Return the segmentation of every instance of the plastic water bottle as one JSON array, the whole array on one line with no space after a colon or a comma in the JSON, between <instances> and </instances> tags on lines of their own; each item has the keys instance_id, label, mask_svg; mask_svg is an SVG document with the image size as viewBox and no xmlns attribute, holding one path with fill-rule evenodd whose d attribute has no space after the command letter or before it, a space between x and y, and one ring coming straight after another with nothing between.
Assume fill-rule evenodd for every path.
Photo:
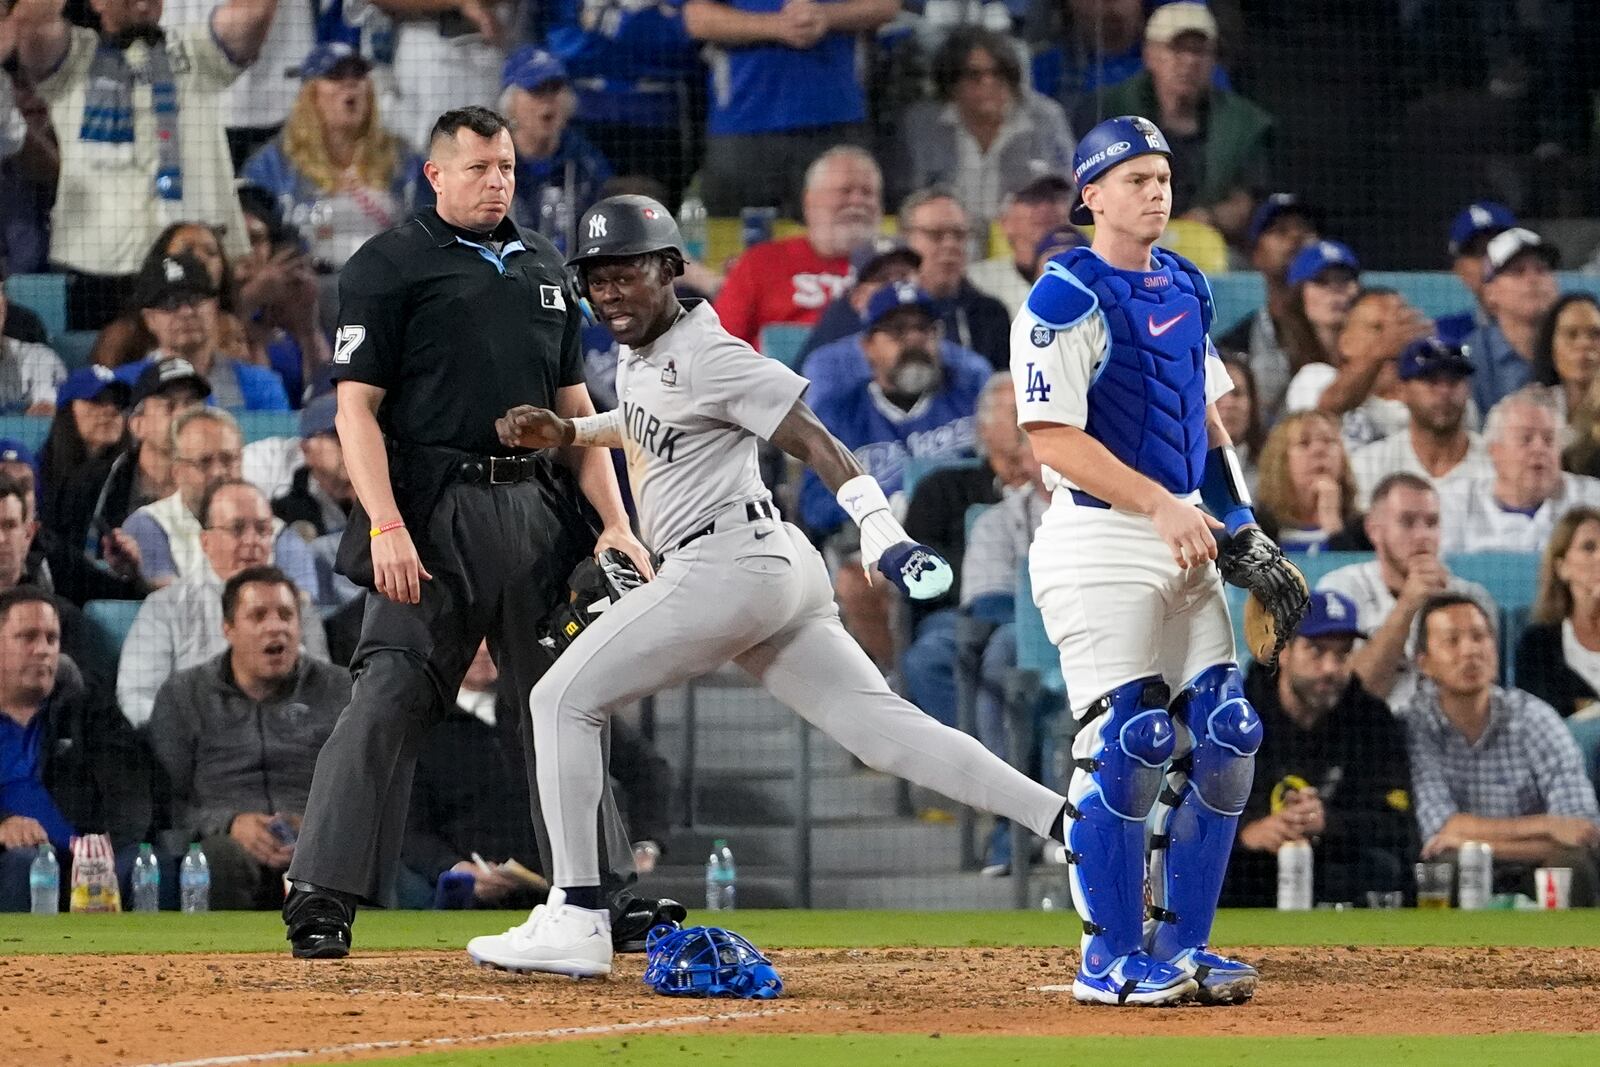
<instances>
[{"instance_id":1,"label":"plastic water bottle","mask_svg":"<svg viewBox=\"0 0 1600 1067\"><path fill-rule=\"evenodd\" d=\"M133 910L137 912L155 912L159 910L160 867L151 843L143 843L133 865L132 876Z\"/></svg>"},{"instance_id":2,"label":"plastic water bottle","mask_svg":"<svg viewBox=\"0 0 1600 1067\"><path fill-rule=\"evenodd\" d=\"M1307 841L1289 841L1280 846L1277 855L1277 910L1308 911L1312 909L1314 900L1313 873L1313 849Z\"/></svg>"},{"instance_id":3,"label":"plastic water bottle","mask_svg":"<svg viewBox=\"0 0 1600 1067\"><path fill-rule=\"evenodd\" d=\"M191 843L187 854L183 859L180 869L180 884L181 910L185 913L207 912L209 908L209 895L211 880L208 862L198 843Z\"/></svg>"},{"instance_id":4,"label":"plastic water bottle","mask_svg":"<svg viewBox=\"0 0 1600 1067\"><path fill-rule=\"evenodd\" d=\"M716 839L706 865L706 908L711 911L730 911L736 908L736 870L733 854L725 839Z\"/></svg>"},{"instance_id":5,"label":"plastic water bottle","mask_svg":"<svg viewBox=\"0 0 1600 1067\"><path fill-rule=\"evenodd\" d=\"M60 869L54 849L49 843L42 843L38 847L36 856L29 869L29 879L32 914L54 915L59 913Z\"/></svg>"},{"instance_id":6,"label":"plastic water bottle","mask_svg":"<svg viewBox=\"0 0 1600 1067\"><path fill-rule=\"evenodd\" d=\"M707 256L708 236L708 213L703 200L699 196L690 195L683 199L679 214L679 229L685 243L685 249L690 259L699 262L704 262Z\"/></svg>"},{"instance_id":7,"label":"plastic water bottle","mask_svg":"<svg viewBox=\"0 0 1600 1067\"><path fill-rule=\"evenodd\" d=\"M562 255L567 254L572 222L571 203L563 186L554 183L540 191L538 231L550 241Z\"/></svg>"}]
</instances>

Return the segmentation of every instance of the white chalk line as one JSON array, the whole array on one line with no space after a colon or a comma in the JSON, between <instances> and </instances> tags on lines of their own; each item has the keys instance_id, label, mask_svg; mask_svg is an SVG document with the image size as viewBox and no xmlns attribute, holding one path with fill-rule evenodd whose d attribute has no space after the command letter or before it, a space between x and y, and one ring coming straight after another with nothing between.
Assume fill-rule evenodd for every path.
<instances>
[{"instance_id":1,"label":"white chalk line","mask_svg":"<svg viewBox=\"0 0 1600 1067\"><path fill-rule=\"evenodd\" d=\"M526 1031L517 1031L462 1037L442 1037L347 1043L314 1049L288 1050L143 1064L137 1067L235 1067L239 1065L269 1063L374 1051L432 1048L506 1041L522 1041L548 1038L608 1035L698 1025L716 1022L764 1017L779 1014L783 1008L737 1011L713 1015L706 1014L650 1020Z\"/></svg>"}]
</instances>

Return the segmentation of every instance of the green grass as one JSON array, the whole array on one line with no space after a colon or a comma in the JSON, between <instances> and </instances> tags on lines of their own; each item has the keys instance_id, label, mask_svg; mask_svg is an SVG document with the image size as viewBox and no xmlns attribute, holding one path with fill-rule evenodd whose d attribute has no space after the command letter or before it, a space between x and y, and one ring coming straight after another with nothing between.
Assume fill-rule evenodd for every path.
<instances>
[{"instance_id":1,"label":"green grass","mask_svg":"<svg viewBox=\"0 0 1600 1067\"><path fill-rule=\"evenodd\" d=\"M1539 947L1600 946L1600 925L1592 912L1426 912L1405 910L1289 913L1270 911L1226 911L1220 914L1213 939L1218 945L1299 946L1338 945L1497 945ZM737 912L728 924L763 948L1041 946L1077 944L1077 922L1070 914L1008 911L980 912L747 911ZM199 916L163 913L44 917L8 915L0 929L0 954L89 953L283 952L288 948L276 913L213 913ZM458 950L474 935L503 930L523 917L511 912L362 912L355 927L357 950ZM708 920L705 914L691 914L691 923Z\"/></svg>"},{"instance_id":2,"label":"green grass","mask_svg":"<svg viewBox=\"0 0 1600 1067\"><path fill-rule=\"evenodd\" d=\"M1443 1037L1240 1038L1236 1037L1053 1038L973 1036L935 1038L925 1035L794 1036L772 1035L659 1034L636 1037L443 1052L364 1062L367 1067L511 1067L515 1065L559 1064L563 1067L639 1064L654 1067L724 1063L770 1067L818 1067L825 1064L869 1065L904 1064L919 1067L968 1067L1015 1064L1024 1067L1104 1067L1111 1064L1180 1064L1184 1067L1230 1067L1241 1064L1291 1064L1295 1067L1346 1067L1353 1062L1395 1067L1491 1067L1508 1063L1544 1067L1590 1067L1600 1059L1600 1037L1589 1035L1502 1035Z\"/></svg>"}]
</instances>

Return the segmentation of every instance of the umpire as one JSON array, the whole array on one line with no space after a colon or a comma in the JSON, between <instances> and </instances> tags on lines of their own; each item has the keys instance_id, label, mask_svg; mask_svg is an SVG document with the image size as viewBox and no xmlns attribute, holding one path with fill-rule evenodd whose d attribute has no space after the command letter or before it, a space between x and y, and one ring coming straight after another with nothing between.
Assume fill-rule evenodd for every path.
<instances>
[{"instance_id":1,"label":"umpire","mask_svg":"<svg viewBox=\"0 0 1600 1067\"><path fill-rule=\"evenodd\" d=\"M419 742L450 705L483 636L521 709L550 659L535 639L539 622L565 591L568 572L589 552L618 547L649 574L649 554L632 536L607 451L578 449L556 466L540 453L504 454L494 423L510 403L542 404L570 416L594 413L584 382L579 310L567 304L563 261L548 240L522 230L506 215L514 193L514 150L505 118L484 107L445 112L433 126L425 172L436 193L436 207L369 241L343 267L332 374L338 394L336 426L358 502L339 549L339 570L377 594L367 597L351 699L320 754L289 877L292 884L283 911L295 957L336 959L348 953L357 903L389 900L396 876ZM656 902L636 900L621 890L634 873L628 837L608 789L600 813L614 907L643 923L656 921ZM548 865L548 842L534 789L532 818ZM531 730L522 730L529 781L534 771ZM601 520L597 542L578 492Z\"/></svg>"}]
</instances>

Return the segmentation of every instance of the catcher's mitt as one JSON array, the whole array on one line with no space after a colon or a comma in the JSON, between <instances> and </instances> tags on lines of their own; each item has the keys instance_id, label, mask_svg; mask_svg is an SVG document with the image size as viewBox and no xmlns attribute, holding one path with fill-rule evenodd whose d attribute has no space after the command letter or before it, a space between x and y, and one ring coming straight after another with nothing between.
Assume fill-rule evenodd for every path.
<instances>
[{"instance_id":1,"label":"catcher's mitt","mask_svg":"<svg viewBox=\"0 0 1600 1067\"><path fill-rule=\"evenodd\" d=\"M1247 527L1230 539L1220 552L1216 563L1225 582L1250 592L1245 607L1245 639L1253 658L1271 668L1275 668L1279 654L1300 624L1308 608L1309 588L1299 569L1285 557L1280 548L1259 528Z\"/></svg>"},{"instance_id":2,"label":"catcher's mitt","mask_svg":"<svg viewBox=\"0 0 1600 1067\"><path fill-rule=\"evenodd\" d=\"M569 591L567 598L542 620L539 629L538 641L558 657L586 627L613 602L646 581L626 554L610 548L598 559L586 558L575 567L568 581Z\"/></svg>"}]
</instances>

